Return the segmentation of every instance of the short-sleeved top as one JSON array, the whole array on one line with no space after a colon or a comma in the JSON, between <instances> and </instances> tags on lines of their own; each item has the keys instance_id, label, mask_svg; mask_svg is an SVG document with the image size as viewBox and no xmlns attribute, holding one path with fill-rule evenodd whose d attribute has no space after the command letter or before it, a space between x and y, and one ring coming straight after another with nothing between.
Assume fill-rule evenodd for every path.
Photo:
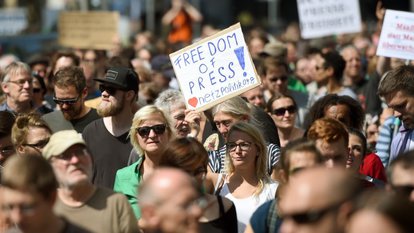
<instances>
[{"instance_id":1,"label":"short-sleeved top","mask_svg":"<svg viewBox=\"0 0 414 233\"><path fill-rule=\"evenodd\" d=\"M278 183L271 182L266 184L265 185L261 193L257 195L253 195L249 197L245 198L237 198L232 195L228 187L228 183L224 183L224 184L219 194L231 200L235 205L237 214L238 224L238 232L243 233L252 215L257 208L261 205L267 201L274 199L275 195L278 185Z\"/></svg>"},{"instance_id":2,"label":"short-sleeved top","mask_svg":"<svg viewBox=\"0 0 414 233\"><path fill-rule=\"evenodd\" d=\"M209 166L211 170L215 173L226 173L225 167L226 150L227 150L225 145L223 146L217 150L213 151L208 151L209 159ZM267 169L269 176L272 172L272 170L274 166L278 163L280 156L280 148L275 144L269 143L267 146Z\"/></svg>"},{"instance_id":3,"label":"short-sleeved top","mask_svg":"<svg viewBox=\"0 0 414 233\"><path fill-rule=\"evenodd\" d=\"M92 157L93 163L93 169L92 182L97 185L111 189L113 189L116 171L127 166L131 150L133 148L128 136L128 132L116 137L107 130L102 119L98 119L90 123L83 131L82 135L87 145Z\"/></svg>"},{"instance_id":4,"label":"short-sleeved top","mask_svg":"<svg viewBox=\"0 0 414 233\"><path fill-rule=\"evenodd\" d=\"M89 231L95 233L134 233L138 232L137 222L132 210L127 200L124 195L117 193L105 188L97 187L96 191L86 203L78 207L72 207L65 204L58 198L54 207L54 210L56 214L63 217L72 223Z\"/></svg>"}]
</instances>

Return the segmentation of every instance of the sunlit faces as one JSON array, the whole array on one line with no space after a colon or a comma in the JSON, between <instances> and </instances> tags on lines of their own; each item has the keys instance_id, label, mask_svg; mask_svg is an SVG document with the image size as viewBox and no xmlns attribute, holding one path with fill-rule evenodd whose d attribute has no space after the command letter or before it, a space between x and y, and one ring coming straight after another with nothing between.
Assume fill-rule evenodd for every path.
<instances>
[{"instance_id":1,"label":"sunlit faces","mask_svg":"<svg viewBox=\"0 0 414 233\"><path fill-rule=\"evenodd\" d=\"M48 224L49 218L52 214L52 211L54 202L53 198L46 200L43 196L36 192L34 192L29 189L20 191L11 189L10 188L2 187L1 192L2 197L1 210L6 217L21 230L26 233L30 233L43 232L45 228Z\"/></svg>"},{"instance_id":2,"label":"sunlit faces","mask_svg":"<svg viewBox=\"0 0 414 233\"><path fill-rule=\"evenodd\" d=\"M355 48L350 47L345 49L342 52L342 56L343 58L346 62L346 66L344 70L344 74L349 77L353 78L355 77L359 77L361 74L361 60L360 56L358 52Z\"/></svg>"},{"instance_id":3,"label":"sunlit faces","mask_svg":"<svg viewBox=\"0 0 414 233\"><path fill-rule=\"evenodd\" d=\"M142 150L146 153L161 153L166 147L169 141L171 134L165 129L163 133L159 132L154 132L157 130L151 129L147 136L142 136L136 133L136 137L138 138L138 142ZM137 126L137 129L141 127L153 127L157 125L164 125L166 124L165 120L161 114L157 113L148 115L147 120L144 120L141 124Z\"/></svg>"},{"instance_id":4,"label":"sunlit faces","mask_svg":"<svg viewBox=\"0 0 414 233\"><path fill-rule=\"evenodd\" d=\"M273 67L268 69L266 73L264 81L266 82L266 85L268 89L272 92L277 93L284 93L287 91L288 81L288 74L286 68L282 66L278 66L280 67Z\"/></svg>"},{"instance_id":5,"label":"sunlit faces","mask_svg":"<svg viewBox=\"0 0 414 233\"><path fill-rule=\"evenodd\" d=\"M227 145L227 149L229 153L231 160L232 164L237 168L238 167L255 166L255 162L257 158L258 154L258 150L256 146L252 137L247 134L243 132L237 131L233 131L228 137Z\"/></svg>"},{"instance_id":6,"label":"sunlit faces","mask_svg":"<svg viewBox=\"0 0 414 233\"><path fill-rule=\"evenodd\" d=\"M390 108L394 109L394 115L399 118L400 118L403 123L405 127L410 129L414 128L414 96L408 94L403 91L399 91L388 94L385 97L386 102Z\"/></svg>"},{"instance_id":7,"label":"sunlit faces","mask_svg":"<svg viewBox=\"0 0 414 233\"><path fill-rule=\"evenodd\" d=\"M345 139L342 138L338 140L333 142L326 142L321 139L317 139L316 141L316 145L317 149L321 152L322 156L322 158L325 162L325 166L328 167L344 167L346 166L346 162L348 158L348 151L347 147L348 143L343 140Z\"/></svg>"},{"instance_id":8,"label":"sunlit faces","mask_svg":"<svg viewBox=\"0 0 414 233\"><path fill-rule=\"evenodd\" d=\"M225 140L227 140L227 134L231 126L239 121L230 115L222 112L217 112L214 116L214 122L217 127L217 128Z\"/></svg>"},{"instance_id":9,"label":"sunlit faces","mask_svg":"<svg viewBox=\"0 0 414 233\"><path fill-rule=\"evenodd\" d=\"M344 125L349 126L350 126L351 118L350 120L351 114L351 113L347 105L339 104L338 105L334 105L330 106L326 109L325 110L325 116L328 117L335 119L343 123Z\"/></svg>"},{"instance_id":10,"label":"sunlit faces","mask_svg":"<svg viewBox=\"0 0 414 233\"><path fill-rule=\"evenodd\" d=\"M70 187L89 182L92 172L92 161L90 155L87 150L85 146L80 144L77 144L70 147L62 154L51 158L51 163L58 181L61 186Z\"/></svg>"},{"instance_id":11,"label":"sunlit faces","mask_svg":"<svg viewBox=\"0 0 414 233\"><path fill-rule=\"evenodd\" d=\"M61 87L56 86L54 87L55 95L55 101L59 106L65 118L65 119L70 120L77 119L81 113L82 112L83 104L82 97L83 99L82 93L78 93L74 85L69 85L71 86ZM68 100L74 100L70 102Z\"/></svg>"},{"instance_id":12,"label":"sunlit faces","mask_svg":"<svg viewBox=\"0 0 414 233\"><path fill-rule=\"evenodd\" d=\"M271 116L275 123L278 128L290 128L294 127L295 123L296 115L296 108L293 101L289 98L282 98L275 100L272 104L272 111ZM279 115L282 113L283 111L283 115Z\"/></svg>"},{"instance_id":13,"label":"sunlit faces","mask_svg":"<svg viewBox=\"0 0 414 233\"><path fill-rule=\"evenodd\" d=\"M348 227L346 231L348 233L363 233L367 231L368 228L370 232L381 233L404 233L400 229L398 225L397 225L390 219L375 211L367 209L368 210L362 210L357 212L352 215L349 221Z\"/></svg>"},{"instance_id":14,"label":"sunlit faces","mask_svg":"<svg viewBox=\"0 0 414 233\"><path fill-rule=\"evenodd\" d=\"M18 153L24 155L35 155L42 156L42 152L44 147L48 142L50 137L50 133L47 129L40 127L29 127L27 133L26 139L24 143L20 146L17 149Z\"/></svg>"},{"instance_id":15,"label":"sunlit faces","mask_svg":"<svg viewBox=\"0 0 414 233\"><path fill-rule=\"evenodd\" d=\"M125 102L125 97L126 93L125 91L117 90L115 87L115 92L111 94L106 91L102 92L102 96L101 101L97 108L97 111L99 115L103 117L114 116L118 114L123 110L126 103Z\"/></svg>"},{"instance_id":16,"label":"sunlit faces","mask_svg":"<svg viewBox=\"0 0 414 233\"><path fill-rule=\"evenodd\" d=\"M264 108L265 106L265 101L263 92L261 89L261 87L257 87L253 89L252 89L241 94L241 96L246 98L248 101L250 103L261 108Z\"/></svg>"},{"instance_id":17,"label":"sunlit faces","mask_svg":"<svg viewBox=\"0 0 414 233\"><path fill-rule=\"evenodd\" d=\"M10 80L7 82L3 82L1 85L4 93L7 94L7 99L16 103L24 103L28 102L32 99L33 93L32 85L33 79L30 74L22 70L13 75L11 75Z\"/></svg>"},{"instance_id":18,"label":"sunlit faces","mask_svg":"<svg viewBox=\"0 0 414 233\"><path fill-rule=\"evenodd\" d=\"M185 109L186 109L184 104L179 104L175 105L172 105L170 108L170 114L172 118L173 122L172 122L176 131L178 137L185 137L189 134L191 129L190 128L188 122L185 121Z\"/></svg>"},{"instance_id":19,"label":"sunlit faces","mask_svg":"<svg viewBox=\"0 0 414 233\"><path fill-rule=\"evenodd\" d=\"M349 145L348 143L349 151L349 156L347 160L346 167L351 169L355 171L358 171L364 157L363 150L363 144L361 138L353 134L349 134Z\"/></svg>"}]
</instances>

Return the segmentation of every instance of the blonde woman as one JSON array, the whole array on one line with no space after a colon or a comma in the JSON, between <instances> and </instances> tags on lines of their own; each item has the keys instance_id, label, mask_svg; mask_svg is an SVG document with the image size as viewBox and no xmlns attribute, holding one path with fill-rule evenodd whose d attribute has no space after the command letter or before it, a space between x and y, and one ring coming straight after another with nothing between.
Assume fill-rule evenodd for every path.
<instances>
[{"instance_id":1,"label":"blonde woman","mask_svg":"<svg viewBox=\"0 0 414 233\"><path fill-rule=\"evenodd\" d=\"M219 177L216 182L216 192L229 199L235 204L236 208L238 223L238 232L244 232L245 229L253 212L262 204L269 200L274 199L278 183L271 181L266 171L267 161L266 146L260 133L255 127L248 123L244 122L240 122L232 125L227 135L227 148L226 165L227 175Z\"/></svg>"},{"instance_id":2,"label":"blonde woman","mask_svg":"<svg viewBox=\"0 0 414 233\"><path fill-rule=\"evenodd\" d=\"M142 108L137 112L135 113L129 134L131 143L138 154L142 156L138 157L138 161L129 166L117 171L114 186L114 190L125 194L132 207L137 218L140 218L140 211L137 204L136 192L137 188L142 181L151 174L158 165L162 154L166 148L173 134L168 119L161 110L153 105L149 105Z\"/></svg>"}]
</instances>

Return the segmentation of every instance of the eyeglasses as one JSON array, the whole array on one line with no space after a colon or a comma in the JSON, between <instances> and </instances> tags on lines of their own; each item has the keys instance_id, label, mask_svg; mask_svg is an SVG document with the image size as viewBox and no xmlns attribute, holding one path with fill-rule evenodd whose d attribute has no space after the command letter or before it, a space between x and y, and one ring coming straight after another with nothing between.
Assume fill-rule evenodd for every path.
<instances>
[{"instance_id":1,"label":"eyeglasses","mask_svg":"<svg viewBox=\"0 0 414 233\"><path fill-rule=\"evenodd\" d=\"M79 100L80 96L80 94L78 97L69 99L59 99L55 97L53 97L53 100L56 104L61 105L65 104L70 105L74 105Z\"/></svg>"},{"instance_id":2,"label":"eyeglasses","mask_svg":"<svg viewBox=\"0 0 414 233\"><path fill-rule=\"evenodd\" d=\"M1 207L2 211L7 214L9 214L16 208L20 210L23 215L29 215L33 214L35 209L38 206L35 204L3 204Z\"/></svg>"},{"instance_id":3,"label":"eyeglasses","mask_svg":"<svg viewBox=\"0 0 414 233\"><path fill-rule=\"evenodd\" d=\"M298 213L287 215L282 215L283 220L284 219L292 219L295 223L300 224L310 224L315 223L319 221L328 213L337 209L342 204L336 204L320 210L312 210L302 213Z\"/></svg>"},{"instance_id":4,"label":"eyeglasses","mask_svg":"<svg viewBox=\"0 0 414 233\"><path fill-rule=\"evenodd\" d=\"M229 142L225 145L227 145L227 149L230 151L235 151L238 146L242 151L248 151L250 148L252 144L251 142L245 142L237 143L233 142Z\"/></svg>"},{"instance_id":5,"label":"eyeglasses","mask_svg":"<svg viewBox=\"0 0 414 233\"><path fill-rule=\"evenodd\" d=\"M31 144L27 143L21 145L25 146L28 146L33 148L40 149L44 148L49 141L49 138L45 138L47 139L41 140L39 142Z\"/></svg>"},{"instance_id":6,"label":"eyeglasses","mask_svg":"<svg viewBox=\"0 0 414 233\"><path fill-rule=\"evenodd\" d=\"M78 158L85 157L83 156L89 155L89 154L86 148L81 147L75 150L70 151L66 151L62 154L60 155L54 156L51 158L55 158L66 161L70 161L73 157L74 156L76 156Z\"/></svg>"},{"instance_id":7,"label":"eyeglasses","mask_svg":"<svg viewBox=\"0 0 414 233\"><path fill-rule=\"evenodd\" d=\"M166 125L164 124L160 124L156 125L150 126L145 126L136 128L137 133L142 137L147 137L150 133L151 130L153 130L155 134L160 135L164 133L166 129Z\"/></svg>"},{"instance_id":8,"label":"eyeglasses","mask_svg":"<svg viewBox=\"0 0 414 233\"><path fill-rule=\"evenodd\" d=\"M273 77L269 78L269 81L272 82L277 82L279 79L281 82L285 82L288 78L288 76L282 76L280 77Z\"/></svg>"},{"instance_id":9,"label":"eyeglasses","mask_svg":"<svg viewBox=\"0 0 414 233\"><path fill-rule=\"evenodd\" d=\"M13 81L10 80L7 82L12 83L18 85L19 87L23 87L26 82L28 82L30 86L31 84L32 86L33 80L31 79L19 79L21 80Z\"/></svg>"},{"instance_id":10,"label":"eyeglasses","mask_svg":"<svg viewBox=\"0 0 414 233\"><path fill-rule=\"evenodd\" d=\"M119 89L111 86L110 86L102 84L100 84L99 87L100 91L102 92L106 91L108 94L113 96L116 92Z\"/></svg>"},{"instance_id":11,"label":"eyeglasses","mask_svg":"<svg viewBox=\"0 0 414 233\"><path fill-rule=\"evenodd\" d=\"M3 155L10 155L14 153L15 151L15 149L13 145L9 145L11 146L5 146L1 148L0 149L0 153Z\"/></svg>"},{"instance_id":12,"label":"eyeglasses","mask_svg":"<svg viewBox=\"0 0 414 233\"><path fill-rule=\"evenodd\" d=\"M411 194L414 190L414 185L392 185L392 188L395 192L405 196L410 196Z\"/></svg>"},{"instance_id":13,"label":"eyeglasses","mask_svg":"<svg viewBox=\"0 0 414 233\"><path fill-rule=\"evenodd\" d=\"M297 113L296 112L297 110L295 106L291 105L292 106L288 106L283 108L278 108L273 110L272 113L277 116L281 116L285 115L285 114L287 110L289 114Z\"/></svg>"},{"instance_id":14,"label":"eyeglasses","mask_svg":"<svg viewBox=\"0 0 414 233\"><path fill-rule=\"evenodd\" d=\"M42 89L38 88L33 88L33 93L40 93Z\"/></svg>"}]
</instances>

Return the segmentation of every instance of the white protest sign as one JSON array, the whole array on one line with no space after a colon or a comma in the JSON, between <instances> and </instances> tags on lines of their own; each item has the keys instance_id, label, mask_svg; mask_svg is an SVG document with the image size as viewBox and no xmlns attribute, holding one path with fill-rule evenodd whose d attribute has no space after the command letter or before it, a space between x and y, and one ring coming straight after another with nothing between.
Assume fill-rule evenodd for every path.
<instances>
[{"instance_id":1,"label":"white protest sign","mask_svg":"<svg viewBox=\"0 0 414 233\"><path fill-rule=\"evenodd\" d=\"M377 51L377 56L393 57L406 59L410 60L414 60L414 13L405 12L401 11L390 10L386 10L385 16L378 46Z\"/></svg>"},{"instance_id":2,"label":"white protest sign","mask_svg":"<svg viewBox=\"0 0 414 233\"><path fill-rule=\"evenodd\" d=\"M358 0L348 0L344 1L332 0L297 0L298 10L300 22L301 36L306 39L340 34L360 32L361 30L361 18Z\"/></svg>"},{"instance_id":3,"label":"white protest sign","mask_svg":"<svg viewBox=\"0 0 414 233\"><path fill-rule=\"evenodd\" d=\"M261 81L257 74L244 39L240 24L238 23L214 35L171 54L170 57L181 91L185 97L187 109L192 109L202 111L207 109L225 100L242 93L259 85Z\"/></svg>"},{"instance_id":4,"label":"white protest sign","mask_svg":"<svg viewBox=\"0 0 414 233\"><path fill-rule=\"evenodd\" d=\"M12 9L0 9L0 36L11 36L16 35L20 33L25 29L27 28L28 24L28 22L26 14L26 9L22 8L14 8Z\"/></svg>"}]
</instances>

